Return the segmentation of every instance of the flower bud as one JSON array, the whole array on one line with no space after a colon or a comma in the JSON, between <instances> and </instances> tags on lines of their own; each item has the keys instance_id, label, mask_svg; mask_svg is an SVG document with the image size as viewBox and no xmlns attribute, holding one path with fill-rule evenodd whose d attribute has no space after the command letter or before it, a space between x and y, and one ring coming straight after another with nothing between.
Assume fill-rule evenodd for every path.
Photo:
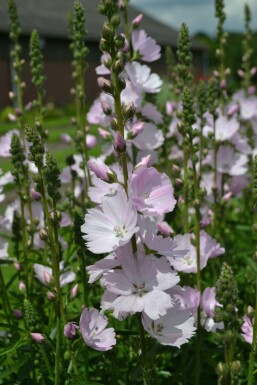
<instances>
[{"instance_id":1,"label":"flower bud","mask_svg":"<svg viewBox=\"0 0 257 385\"><path fill-rule=\"evenodd\" d=\"M248 94L250 95L254 95L256 91L256 87L254 86L249 86L248 89Z\"/></svg>"},{"instance_id":2,"label":"flower bud","mask_svg":"<svg viewBox=\"0 0 257 385\"><path fill-rule=\"evenodd\" d=\"M172 167L172 173L175 174L180 174L180 170L179 166L178 166L175 164L173 164Z\"/></svg>"},{"instance_id":3,"label":"flower bud","mask_svg":"<svg viewBox=\"0 0 257 385\"><path fill-rule=\"evenodd\" d=\"M25 283L22 281L20 281L18 285L19 291L23 292L24 290L25 292L26 287Z\"/></svg>"},{"instance_id":4,"label":"flower bud","mask_svg":"<svg viewBox=\"0 0 257 385\"><path fill-rule=\"evenodd\" d=\"M238 75L242 78L244 78L245 74L245 73L242 69L238 69L237 72Z\"/></svg>"},{"instance_id":5,"label":"flower bud","mask_svg":"<svg viewBox=\"0 0 257 385\"><path fill-rule=\"evenodd\" d=\"M228 371L227 370L226 364L222 362L219 362L216 368L216 373L220 376L226 376Z\"/></svg>"},{"instance_id":6,"label":"flower bud","mask_svg":"<svg viewBox=\"0 0 257 385\"><path fill-rule=\"evenodd\" d=\"M8 93L10 99L13 100L17 97L16 96L14 92L10 91L9 94Z\"/></svg>"},{"instance_id":7,"label":"flower bud","mask_svg":"<svg viewBox=\"0 0 257 385\"><path fill-rule=\"evenodd\" d=\"M18 319L22 318L23 316L23 315L22 311L18 309L14 309L13 312L14 317Z\"/></svg>"},{"instance_id":8,"label":"flower bud","mask_svg":"<svg viewBox=\"0 0 257 385\"><path fill-rule=\"evenodd\" d=\"M102 29L102 34L103 38L107 40L112 36L113 32L111 27L108 22L105 22Z\"/></svg>"},{"instance_id":9,"label":"flower bud","mask_svg":"<svg viewBox=\"0 0 257 385\"><path fill-rule=\"evenodd\" d=\"M100 179L105 180L103 181L109 182L111 174L112 176L113 174L112 170L101 161L100 160L96 160L90 159L87 164L90 171L94 172L96 176Z\"/></svg>"},{"instance_id":10,"label":"flower bud","mask_svg":"<svg viewBox=\"0 0 257 385\"><path fill-rule=\"evenodd\" d=\"M252 67L250 71L251 76L254 76L255 75L257 71L257 67Z\"/></svg>"},{"instance_id":11,"label":"flower bud","mask_svg":"<svg viewBox=\"0 0 257 385\"><path fill-rule=\"evenodd\" d=\"M14 266L17 271L20 271L21 270L21 266L20 263L16 262L15 261Z\"/></svg>"},{"instance_id":12,"label":"flower bud","mask_svg":"<svg viewBox=\"0 0 257 385\"><path fill-rule=\"evenodd\" d=\"M50 302L53 302L55 299L55 294L53 292L49 291L47 293L47 297Z\"/></svg>"},{"instance_id":13,"label":"flower bud","mask_svg":"<svg viewBox=\"0 0 257 385\"><path fill-rule=\"evenodd\" d=\"M43 272L44 280L47 285L50 284L53 278L52 273L51 275L48 271L44 270Z\"/></svg>"},{"instance_id":14,"label":"flower bud","mask_svg":"<svg viewBox=\"0 0 257 385\"><path fill-rule=\"evenodd\" d=\"M98 85L104 92L109 93L111 94L112 92L112 86L110 80L107 79L103 77L99 77L97 80Z\"/></svg>"},{"instance_id":15,"label":"flower bud","mask_svg":"<svg viewBox=\"0 0 257 385\"><path fill-rule=\"evenodd\" d=\"M120 10L124 10L126 8L125 1L123 0L119 0L118 5L118 6Z\"/></svg>"},{"instance_id":16,"label":"flower bud","mask_svg":"<svg viewBox=\"0 0 257 385\"><path fill-rule=\"evenodd\" d=\"M113 27L116 28L120 25L120 18L118 14L114 14L112 17L110 22Z\"/></svg>"},{"instance_id":17,"label":"flower bud","mask_svg":"<svg viewBox=\"0 0 257 385\"><path fill-rule=\"evenodd\" d=\"M73 298L77 297L78 293L78 284L76 284L71 290L70 294L72 298Z\"/></svg>"},{"instance_id":18,"label":"flower bud","mask_svg":"<svg viewBox=\"0 0 257 385\"><path fill-rule=\"evenodd\" d=\"M30 194L30 195L33 200L38 201L41 199L41 194L38 192L34 190L36 189L32 188L31 187Z\"/></svg>"},{"instance_id":19,"label":"flower bud","mask_svg":"<svg viewBox=\"0 0 257 385\"><path fill-rule=\"evenodd\" d=\"M149 167L151 162L151 156L150 154L142 158L140 162L134 167L137 168L141 166L144 166Z\"/></svg>"},{"instance_id":20,"label":"flower bud","mask_svg":"<svg viewBox=\"0 0 257 385\"><path fill-rule=\"evenodd\" d=\"M116 131L118 130L118 119L116 117L112 117L110 123L113 130Z\"/></svg>"},{"instance_id":21,"label":"flower bud","mask_svg":"<svg viewBox=\"0 0 257 385\"><path fill-rule=\"evenodd\" d=\"M108 103L103 100L100 100L100 103L103 111L107 116L111 114L112 112L112 110Z\"/></svg>"},{"instance_id":22,"label":"flower bud","mask_svg":"<svg viewBox=\"0 0 257 385\"><path fill-rule=\"evenodd\" d=\"M105 130L100 127L99 126L98 131L99 134L102 138L106 139L110 137L112 135L107 131Z\"/></svg>"},{"instance_id":23,"label":"flower bud","mask_svg":"<svg viewBox=\"0 0 257 385\"><path fill-rule=\"evenodd\" d=\"M238 112L239 110L239 105L237 104L233 104L233 105L229 107L228 111L228 115L231 116Z\"/></svg>"},{"instance_id":24,"label":"flower bud","mask_svg":"<svg viewBox=\"0 0 257 385\"><path fill-rule=\"evenodd\" d=\"M135 107L133 102L131 102L131 103L125 106L123 110L123 115L126 121L132 119L135 113Z\"/></svg>"},{"instance_id":25,"label":"flower bud","mask_svg":"<svg viewBox=\"0 0 257 385\"><path fill-rule=\"evenodd\" d=\"M34 341L39 344L43 342L45 338L41 333L30 333L31 336Z\"/></svg>"},{"instance_id":26,"label":"flower bud","mask_svg":"<svg viewBox=\"0 0 257 385\"><path fill-rule=\"evenodd\" d=\"M115 40L115 46L118 50L120 49L124 49L125 45L125 36L122 34L121 34L117 36Z\"/></svg>"},{"instance_id":27,"label":"flower bud","mask_svg":"<svg viewBox=\"0 0 257 385\"><path fill-rule=\"evenodd\" d=\"M135 17L132 21L132 26L135 28L137 28L140 24L142 20L143 16L143 14L139 14L139 15Z\"/></svg>"},{"instance_id":28,"label":"flower bud","mask_svg":"<svg viewBox=\"0 0 257 385\"><path fill-rule=\"evenodd\" d=\"M77 326L75 322L71 322L67 323L64 327L64 336L69 339L74 339L76 336L76 332L79 327Z\"/></svg>"},{"instance_id":29,"label":"flower bud","mask_svg":"<svg viewBox=\"0 0 257 385\"><path fill-rule=\"evenodd\" d=\"M16 120L16 116L14 114L10 113L8 113L8 118L11 122L15 122Z\"/></svg>"},{"instance_id":30,"label":"flower bud","mask_svg":"<svg viewBox=\"0 0 257 385\"><path fill-rule=\"evenodd\" d=\"M47 230L45 229L40 229L39 234L40 239L44 241L47 240L48 236Z\"/></svg>"},{"instance_id":31,"label":"flower bud","mask_svg":"<svg viewBox=\"0 0 257 385\"><path fill-rule=\"evenodd\" d=\"M231 364L231 371L233 375L238 375L240 373L241 369L241 364L239 360L235 361L234 360Z\"/></svg>"},{"instance_id":32,"label":"flower bud","mask_svg":"<svg viewBox=\"0 0 257 385\"><path fill-rule=\"evenodd\" d=\"M69 144L70 143L72 142L72 137L71 139L70 135L66 134L61 134L61 138L60 136L62 142L65 143Z\"/></svg>"},{"instance_id":33,"label":"flower bud","mask_svg":"<svg viewBox=\"0 0 257 385\"><path fill-rule=\"evenodd\" d=\"M114 146L115 151L119 153L122 153L126 151L126 142L118 130L115 135Z\"/></svg>"},{"instance_id":34,"label":"flower bud","mask_svg":"<svg viewBox=\"0 0 257 385\"><path fill-rule=\"evenodd\" d=\"M114 73L116 73L118 75L122 72L124 68L124 63L120 60L122 59L119 59L115 61L112 68Z\"/></svg>"},{"instance_id":35,"label":"flower bud","mask_svg":"<svg viewBox=\"0 0 257 385\"><path fill-rule=\"evenodd\" d=\"M178 188L179 187L183 185L183 180L179 178L176 178L175 180L175 184Z\"/></svg>"}]
</instances>

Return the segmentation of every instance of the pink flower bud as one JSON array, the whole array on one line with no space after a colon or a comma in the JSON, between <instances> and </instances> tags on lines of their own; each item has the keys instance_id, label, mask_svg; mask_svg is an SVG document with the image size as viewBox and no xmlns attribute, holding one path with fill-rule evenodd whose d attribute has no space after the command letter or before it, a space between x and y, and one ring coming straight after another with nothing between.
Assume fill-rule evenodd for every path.
<instances>
[{"instance_id":1,"label":"pink flower bud","mask_svg":"<svg viewBox=\"0 0 257 385\"><path fill-rule=\"evenodd\" d=\"M111 136L111 134L107 131L99 127L98 130L99 135L105 139Z\"/></svg>"},{"instance_id":2,"label":"pink flower bud","mask_svg":"<svg viewBox=\"0 0 257 385\"><path fill-rule=\"evenodd\" d=\"M87 148L90 149L91 149L95 146L97 141L95 136L90 134L87 134L86 139Z\"/></svg>"},{"instance_id":3,"label":"pink flower bud","mask_svg":"<svg viewBox=\"0 0 257 385\"><path fill-rule=\"evenodd\" d=\"M28 111L29 111L33 108L33 104L30 100L30 103L29 101L25 107L25 110Z\"/></svg>"},{"instance_id":4,"label":"pink flower bud","mask_svg":"<svg viewBox=\"0 0 257 385\"><path fill-rule=\"evenodd\" d=\"M168 101L167 103L166 101L166 114L170 116L171 116L173 112L175 107L175 103L173 102Z\"/></svg>"},{"instance_id":5,"label":"pink flower bud","mask_svg":"<svg viewBox=\"0 0 257 385\"><path fill-rule=\"evenodd\" d=\"M8 119L13 122L17 121L16 120L16 116L14 114L10 113L8 113Z\"/></svg>"},{"instance_id":6,"label":"pink flower bud","mask_svg":"<svg viewBox=\"0 0 257 385\"><path fill-rule=\"evenodd\" d=\"M119 153L125 152L126 148L126 142L120 133L121 132L116 132L115 137L114 143L114 147L115 151L117 151Z\"/></svg>"},{"instance_id":7,"label":"pink flower bud","mask_svg":"<svg viewBox=\"0 0 257 385\"><path fill-rule=\"evenodd\" d=\"M55 299L55 294L52 292L48 291L47 293L47 297L50 302L54 301Z\"/></svg>"},{"instance_id":8,"label":"pink flower bud","mask_svg":"<svg viewBox=\"0 0 257 385\"><path fill-rule=\"evenodd\" d=\"M119 9L123 10L124 8L125 10L126 4L125 6L125 1L123 0L119 0L118 5Z\"/></svg>"},{"instance_id":9,"label":"pink flower bud","mask_svg":"<svg viewBox=\"0 0 257 385\"><path fill-rule=\"evenodd\" d=\"M71 123L72 125L76 125L77 123L77 119L74 117L71 118Z\"/></svg>"},{"instance_id":10,"label":"pink flower bud","mask_svg":"<svg viewBox=\"0 0 257 385\"><path fill-rule=\"evenodd\" d=\"M213 74L217 79L220 75L219 72L216 70L215 71L214 69Z\"/></svg>"},{"instance_id":11,"label":"pink flower bud","mask_svg":"<svg viewBox=\"0 0 257 385\"><path fill-rule=\"evenodd\" d=\"M15 93L11 91L10 90L9 94L8 94L10 99L13 100L15 99Z\"/></svg>"},{"instance_id":12,"label":"pink flower bud","mask_svg":"<svg viewBox=\"0 0 257 385\"><path fill-rule=\"evenodd\" d=\"M16 262L15 261L14 266L17 271L20 271L21 270L21 266L20 263Z\"/></svg>"},{"instance_id":13,"label":"pink flower bud","mask_svg":"<svg viewBox=\"0 0 257 385\"><path fill-rule=\"evenodd\" d=\"M71 297L73 298L77 297L78 293L78 284L77 284L72 288L70 294L71 292Z\"/></svg>"},{"instance_id":14,"label":"pink flower bud","mask_svg":"<svg viewBox=\"0 0 257 385\"><path fill-rule=\"evenodd\" d=\"M136 18L133 19L132 23L133 27L137 28L140 24L142 20L143 16L143 14L139 14Z\"/></svg>"},{"instance_id":15,"label":"pink flower bud","mask_svg":"<svg viewBox=\"0 0 257 385\"><path fill-rule=\"evenodd\" d=\"M226 193L222 198L223 203L224 202L228 202L231 198L232 196L232 192L230 192Z\"/></svg>"},{"instance_id":16,"label":"pink flower bud","mask_svg":"<svg viewBox=\"0 0 257 385\"><path fill-rule=\"evenodd\" d=\"M106 115L110 115L112 113L112 109L111 108L107 102L103 100L100 100L100 103L103 111Z\"/></svg>"},{"instance_id":17,"label":"pink flower bud","mask_svg":"<svg viewBox=\"0 0 257 385\"><path fill-rule=\"evenodd\" d=\"M61 140L63 143L67 143L68 144L72 142L72 139L70 135L66 134L61 134Z\"/></svg>"},{"instance_id":18,"label":"pink flower bud","mask_svg":"<svg viewBox=\"0 0 257 385\"><path fill-rule=\"evenodd\" d=\"M46 284L50 284L50 283L53 278L54 277L45 270L43 271L44 279L44 280Z\"/></svg>"},{"instance_id":19,"label":"pink flower bud","mask_svg":"<svg viewBox=\"0 0 257 385\"><path fill-rule=\"evenodd\" d=\"M250 71L251 76L254 76L255 75L257 71L257 67L252 67Z\"/></svg>"},{"instance_id":20,"label":"pink flower bud","mask_svg":"<svg viewBox=\"0 0 257 385\"><path fill-rule=\"evenodd\" d=\"M79 327L77 326L75 322L71 322L67 323L64 327L64 336L69 339L72 339L76 337L76 332Z\"/></svg>"},{"instance_id":21,"label":"pink flower bud","mask_svg":"<svg viewBox=\"0 0 257 385\"><path fill-rule=\"evenodd\" d=\"M254 86L249 86L248 90L248 94L250 95L254 95L256 91L256 87Z\"/></svg>"},{"instance_id":22,"label":"pink flower bud","mask_svg":"<svg viewBox=\"0 0 257 385\"><path fill-rule=\"evenodd\" d=\"M242 78L244 78L245 74L245 73L242 69L238 69L237 74Z\"/></svg>"},{"instance_id":23,"label":"pink flower bud","mask_svg":"<svg viewBox=\"0 0 257 385\"><path fill-rule=\"evenodd\" d=\"M34 341L39 344L42 343L45 338L41 333L30 333L31 336Z\"/></svg>"},{"instance_id":24,"label":"pink flower bud","mask_svg":"<svg viewBox=\"0 0 257 385\"><path fill-rule=\"evenodd\" d=\"M226 79L222 79L220 82L220 85L221 89L225 89L227 86L227 84Z\"/></svg>"},{"instance_id":25,"label":"pink flower bud","mask_svg":"<svg viewBox=\"0 0 257 385\"><path fill-rule=\"evenodd\" d=\"M21 110L19 108L15 108L15 110L16 116L20 117L22 114Z\"/></svg>"},{"instance_id":26,"label":"pink flower bud","mask_svg":"<svg viewBox=\"0 0 257 385\"><path fill-rule=\"evenodd\" d=\"M22 281L20 281L18 286L19 290L19 291L23 292L26 288L26 286L24 282Z\"/></svg>"},{"instance_id":27,"label":"pink flower bud","mask_svg":"<svg viewBox=\"0 0 257 385\"><path fill-rule=\"evenodd\" d=\"M238 104L234 104L230 106L228 110L228 115L231 116L238 112L239 110L239 106Z\"/></svg>"},{"instance_id":28,"label":"pink flower bud","mask_svg":"<svg viewBox=\"0 0 257 385\"><path fill-rule=\"evenodd\" d=\"M14 317L18 319L22 318L23 316L23 315L22 311L18 309L14 309L13 312Z\"/></svg>"},{"instance_id":29,"label":"pink flower bud","mask_svg":"<svg viewBox=\"0 0 257 385\"><path fill-rule=\"evenodd\" d=\"M130 45L129 47L129 43L128 41L123 33L120 34L123 35L124 39L124 47L122 48L122 52L125 53L127 53L129 51Z\"/></svg>"},{"instance_id":30,"label":"pink flower bud","mask_svg":"<svg viewBox=\"0 0 257 385\"><path fill-rule=\"evenodd\" d=\"M41 194L38 192L34 190L36 189L32 188L31 187L30 195L33 200L37 201L41 199Z\"/></svg>"},{"instance_id":31,"label":"pink flower bud","mask_svg":"<svg viewBox=\"0 0 257 385\"><path fill-rule=\"evenodd\" d=\"M96 160L90 159L87 164L90 171L94 172L95 174L98 178L108 182L110 178L109 175L112 175L113 173L111 169L107 166L100 160Z\"/></svg>"}]
</instances>

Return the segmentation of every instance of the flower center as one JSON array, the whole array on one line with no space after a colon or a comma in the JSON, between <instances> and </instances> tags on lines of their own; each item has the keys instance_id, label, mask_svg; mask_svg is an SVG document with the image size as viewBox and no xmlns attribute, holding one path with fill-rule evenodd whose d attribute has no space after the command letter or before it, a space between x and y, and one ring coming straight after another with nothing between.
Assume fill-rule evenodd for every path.
<instances>
[{"instance_id":1,"label":"flower center","mask_svg":"<svg viewBox=\"0 0 257 385\"><path fill-rule=\"evenodd\" d=\"M156 327L156 334L157 332L160 336L161 334L161 333L164 327L163 324L157 324Z\"/></svg>"},{"instance_id":2,"label":"flower center","mask_svg":"<svg viewBox=\"0 0 257 385\"><path fill-rule=\"evenodd\" d=\"M120 239L124 238L127 233L127 231L125 227L126 226L119 227L121 226L116 225L114 228L114 232L116 237L118 238L122 238Z\"/></svg>"}]
</instances>

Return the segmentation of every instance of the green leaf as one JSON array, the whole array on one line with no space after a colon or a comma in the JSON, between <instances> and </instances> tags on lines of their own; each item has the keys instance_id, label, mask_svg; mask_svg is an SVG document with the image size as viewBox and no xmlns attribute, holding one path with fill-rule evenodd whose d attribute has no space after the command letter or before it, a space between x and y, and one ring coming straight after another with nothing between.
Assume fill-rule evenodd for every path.
<instances>
[{"instance_id":1,"label":"green leaf","mask_svg":"<svg viewBox=\"0 0 257 385\"><path fill-rule=\"evenodd\" d=\"M9 367L5 370L1 370L0 375L0 379L3 379L7 377L16 371L22 366L27 363L27 362L29 358L27 357L25 358L24 358L19 361L15 361L15 363L10 367Z\"/></svg>"}]
</instances>

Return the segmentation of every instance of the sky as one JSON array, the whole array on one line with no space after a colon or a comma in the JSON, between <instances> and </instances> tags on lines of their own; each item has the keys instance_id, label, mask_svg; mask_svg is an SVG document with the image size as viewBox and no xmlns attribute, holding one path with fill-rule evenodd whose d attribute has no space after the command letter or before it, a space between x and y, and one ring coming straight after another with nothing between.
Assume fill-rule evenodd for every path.
<instances>
[{"instance_id":1,"label":"sky","mask_svg":"<svg viewBox=\"0 0 257 385\"><path fill-rule=\"evenodd\" d=\"M215 33L217 21L214 15L214 6L215 0L130 0L131 5L133 5L170 26L179 29L182 23L185 22L188 26L191 34L194 34L198 32L204 32L214 36ZM244 0L225 0L225 11L227 15L227 19L225 23L225 27L227 30L237 32L244 31ZM251 9L252 15L252 21L251 23L252 29L257 30L257 0L246 0Z\"/></svg>"}]
</instances>

